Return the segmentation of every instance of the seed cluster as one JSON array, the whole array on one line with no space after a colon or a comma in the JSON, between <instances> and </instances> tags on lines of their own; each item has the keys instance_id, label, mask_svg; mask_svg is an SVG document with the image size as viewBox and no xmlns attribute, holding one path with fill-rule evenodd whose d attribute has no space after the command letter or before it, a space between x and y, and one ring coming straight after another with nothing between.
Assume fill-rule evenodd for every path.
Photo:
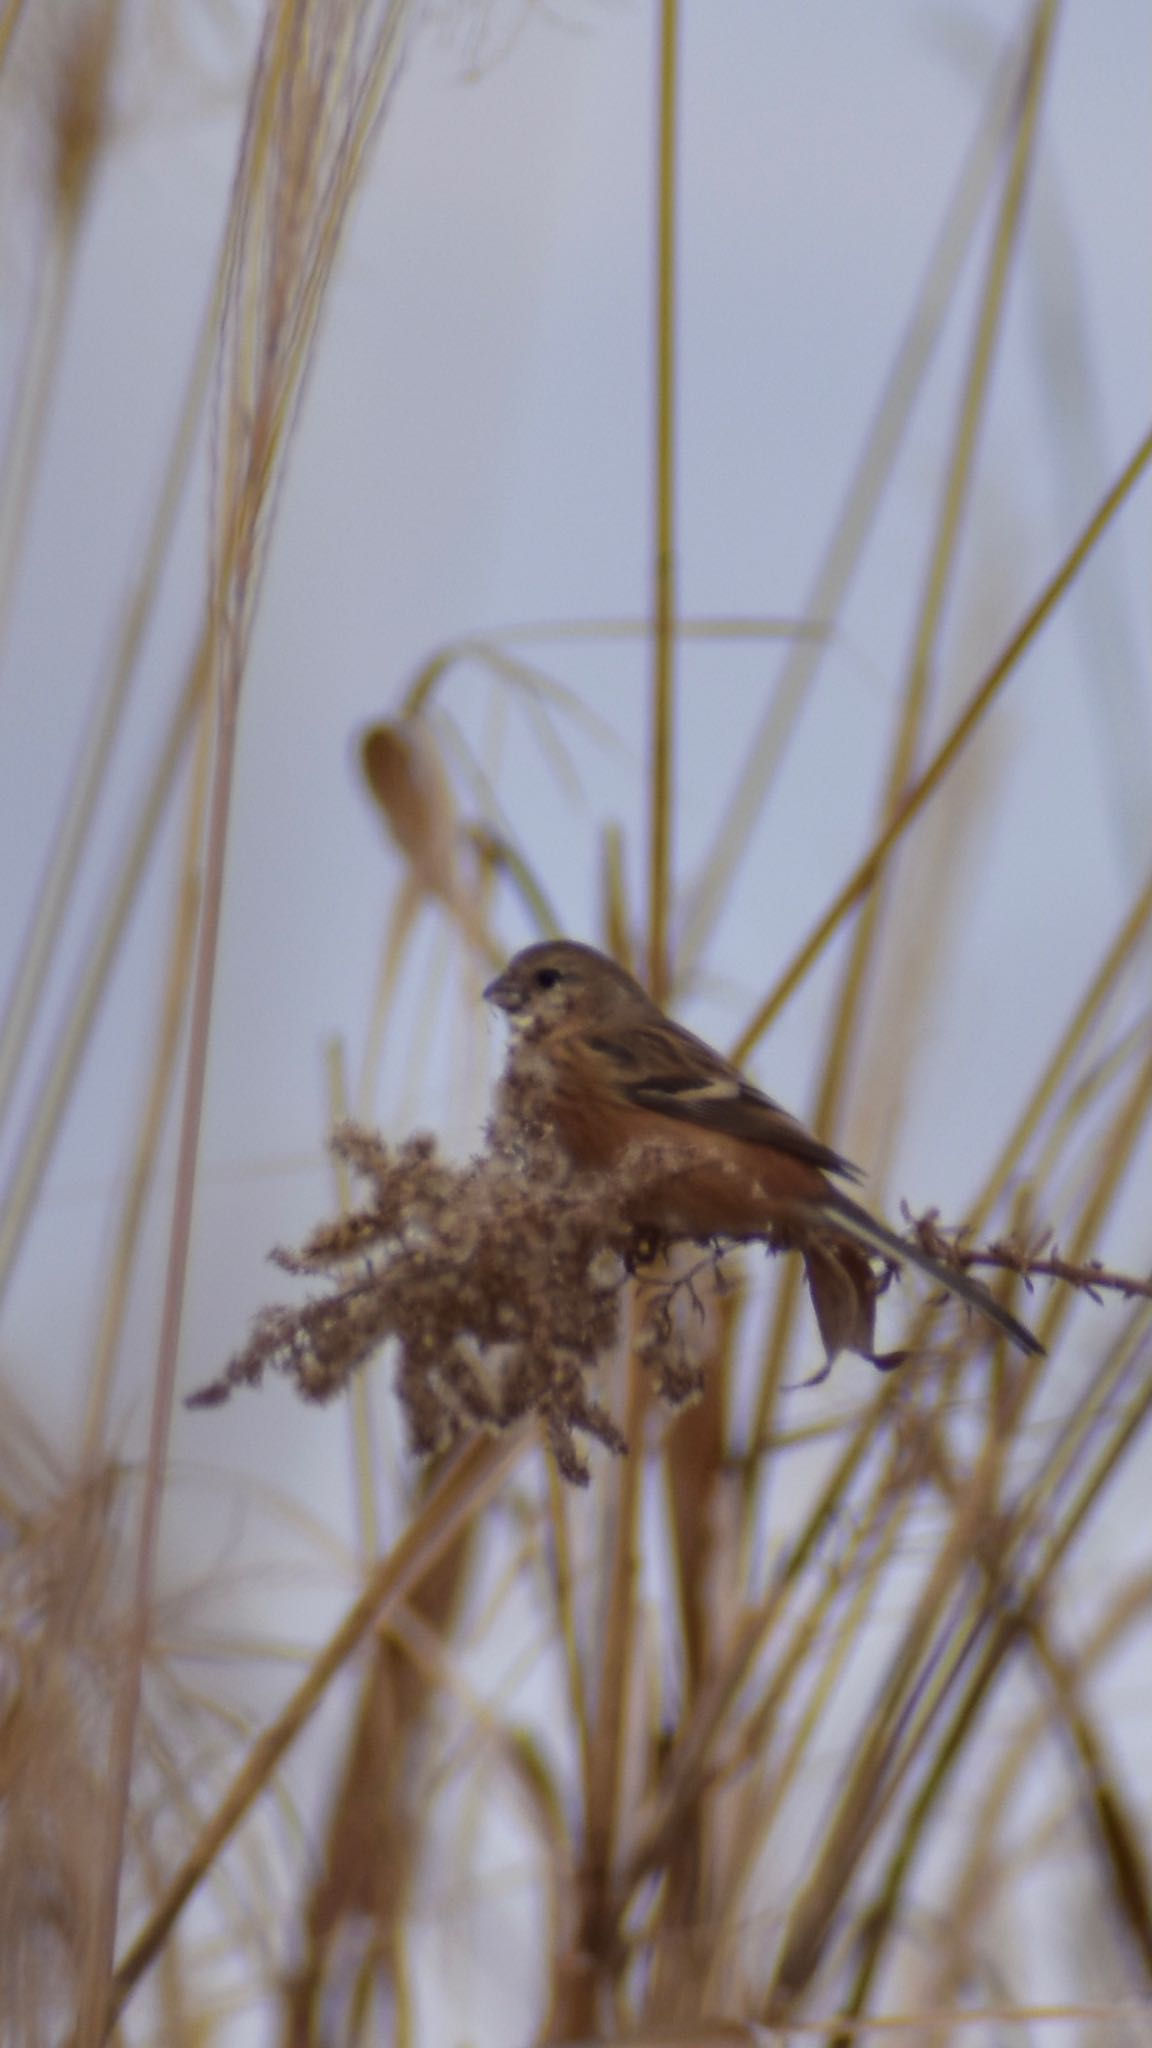
<instances>
[{"instance_id":1,"label":"seed cluster","mask_svg":"<svg viewBox=\"0 0 1152 2048\"><path fill-rule=\"evenodd\" d=\"M326 1291L299 1305L268 1307L257 1316L248 1342L219 1378L191 1397L190 1406L216 1405L241 1384L257 1385L269 1369L285 1373L308 1400L329 1401L387 1343L395 1344L395 1383L413 1451L428 1456L474 1429L505 1429L530 1412L539 1416L559 1469L571 1482L584 1483L589 1473L574 1439L579 1432L618 1453L627 1449L621 1432L591 1388L596 1368L619 1339L626 1278L642 1251L627 1215L646 1179L669 1169L667 1147L645 1146L610 1176L574 1171L539 1117L527 1082L523 1091L505 1085L482 1152L464 1167L447 1163L426 1134L390 1147L374 1132L346 1123L333 1134L333 1149L365 1190L361 1206L315 1230L300 1250L273 1252L274 1261L291 1273L324 1277ZM691 1361L686 1315L673 1313L675 1290L664 1287L653 1298L641 1332L641 1354L664 1398L680 1402L699 1391L699 1370Z\"/></svg>"}]
</instances>

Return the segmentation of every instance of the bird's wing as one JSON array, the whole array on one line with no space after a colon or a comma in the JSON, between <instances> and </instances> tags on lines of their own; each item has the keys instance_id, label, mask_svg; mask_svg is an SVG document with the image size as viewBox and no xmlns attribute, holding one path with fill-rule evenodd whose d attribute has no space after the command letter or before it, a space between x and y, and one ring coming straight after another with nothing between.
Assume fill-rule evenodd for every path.
<instances>
[{"instance_id":1,"label":"bird's wing","mask_svg":"<svg viewBox=\"0 0 1152 2048\"><path fill-rule=\"evenodd\" d=\"M862 1178L861 1171L810 1133L798 1120L759 1090L709 1046L682 1027L661 1018L659 1023L630 1025L613 1036L597 1035L589 1040L596 1053L612 1063L616 1088L633 1105L752 1143L769 1146L832 1173L855 1180Z\"/></svg>"}]
</instances>

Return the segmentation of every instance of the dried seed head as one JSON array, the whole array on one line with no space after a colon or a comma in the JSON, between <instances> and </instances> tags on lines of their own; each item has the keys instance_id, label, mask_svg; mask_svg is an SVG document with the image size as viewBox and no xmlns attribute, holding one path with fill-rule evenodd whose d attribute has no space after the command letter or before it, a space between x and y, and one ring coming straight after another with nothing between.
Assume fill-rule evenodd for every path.
<instances>
[{"instance_id":1,"label":"dried seed head","mask_svg":"<svg viewBox=\"0 0 1152 2048\"><path fill-rule=\"evenodd\" d=\"M475 880L466 873L460 857L465 839L450 782L437 741L426 721L416 715L373 725L360 740L360 762L365 781L394 843L405 859L416 888L443 904L471 944L486 957L498 956L486 928L480 896Z\"/></svg>"},{"instance_id":2,"label":"dried seed head","mask_svg":"<svg viewBox=\"0 0 1152 2048\"><path fill-rule=\"evenodd\" d=\"M360 743L360 759L365 780L392 838L424 888L446 902L454 902L458 893L458 817L449 779L434 738L422 719L408 718L400 721L379 723L365 731Z\"/></svg>"},{"instance_id":3,"label":"dried seed head","mask_svg":"<svg viewBox=\"0 0 1152 2048\"><path fill-rule=\"evenodd\" d=\"M114 132L123 123L123 0L48 0L46 5L26 9L14 36L3 80L5 168L25 182L48 206L65 234L73 231L89 196L96 170ZM24 162L10 161L7 152L14 142Z\"/></svg>"},{"instance_id":4,"label":"dried seed head","mask_svg":"<svg viewBox=\"0 0 1152 2048\"><path fill-rule=\"evenodd\" d=\"M248 1343L219 1379L192 1397L192 1405L216 1405L238 1384L257 1384L269 1368L286 1373L305 1397L324 1402L343 1390L351 1375L390 1341L396 1348L395 1382L414 1452L436 1453L472 1429L504 1430L531 1412L540 1418L560 1470L572 1481L588 1478L575 1438L589 1435L619 1453L625 1440L590 1388L599 1360L618 1341L623 1288L633 1236L627 1213L645 1176L668 1169L666 1147L645 1147L611 1176L577 1173L519 1097L493 1118L487 1149L473 1162L456 1168L439 1159L432 1139L419 1136L394 1149L360 1127L345 1125L334 1135L334 1148L366 1188L361 1208L316 1230L299 1251L275 1254L287 1270L326 1276L328 1290L301 1305L271 1307L257 1317ZM661 1383L676 1400L695 1392L698 1380L670 1323L668 1336L653 1339L652 1359Z\"/></svg>"}]
</instances>

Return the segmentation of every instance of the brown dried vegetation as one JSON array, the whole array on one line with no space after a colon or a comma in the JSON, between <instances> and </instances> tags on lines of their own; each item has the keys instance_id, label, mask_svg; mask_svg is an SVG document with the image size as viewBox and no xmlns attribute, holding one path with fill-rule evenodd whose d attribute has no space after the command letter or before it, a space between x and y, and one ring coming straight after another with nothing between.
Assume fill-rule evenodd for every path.
<instances>
[{"instance_id":1,"label":"brown dried vegetation","mask_svg":"<svg viewBox=\"0 0 1152 2048\"><path fill-rule=\"evenodd\" d=\"M272 1255L288 1272L332 1276L333 1290L300 1306L268 1308L258 1317L248 1344L220 1378L190 1398L190 1406L217 1406L237 1384L257 1384L269 1368L286 1374L306 1398L323 1402L346 1390L350 1379L392 1339L398 1348L394 1387L405 1416L410 1448L420 1456L443 1452L473 1429L506 1430L531 1413L539 1417L563 1477L586 1485L589 1474L573 1438L583 1433L618 1454L626 1448L624 1436L589 1385L621 1339L626 1280L640 1249L628 1217L633 1196L667 1167L672 1148L643 1147L613 1176L575 1173L545 1131L522 1123L514 1091L505 1088L503 1112L490 1124L486 1151L464 1168L440 1161L431 1137L415 1137L393 1150L372 1133L347 1124L333 1136L333 1151L370 1190L368 1202L315 1231L301 1249ZM690 1336L673 1302L687 1282L672 1280L650 1290L637 1344L664 1398L682 1401L699 1392L701 1374L688 1358Z\"/></svg>"},{"instance_id":2,"label":"brown dried vegetation","mask_svg":"<svg viewBox=\"0 0 1152 2048\"><path fill-rule=\"evenodd\" d=\"M681 666L726 644L779 638L779 620L685 618L678 600L679 10L660 3L651 583L635 617L467 635L434 653L369 733L360 764L390 837L392 899L355 1123L341 1121L337 1163L357 1184L341 1214L280 1263L314 1291L301 1305L267 1310L207 1403L271 1369L346 1403L357 1544L291 1461L277 1465L310 1569L276 1552L292 1608L276 1625L277 1572L249 1597L217 1557L206 1571L230 1621L172 1678L171 1605L159 1599L186 1532L167 1461L186 1293L241 694L292 432L351 204L414 12L386 0L267 0L206 337L190 384L145 558L0 1019L0 1289L7 1292L37 1216L38 1197L174 788L194 747L162 1013L99 1317L90 1319L81 1259L53 1258L96 1362L75 1406L84 1457L48 1455L7 1405L0 1416L0 2041L4 2048L192 2047L232 2038L255 2008L287 2048L821 2039L831 2048L898 2026L924 2048L1047 2039L1046 2019L1108 2048L1145 2032L1152 1993L1145 1731L1115 1675L1147 1668L1152 1587L1135 1468L1152 1428L1149 1281L1101 1261L1152 1122L1144 988L1130 981L1152 931L1152 878L1130 900L1006 1116L967 1234L913 1224L927 1249L971 1267L1045 1280L1030 1296L1047 1360L1007 1355L985 1328L955 1316L926 1342L926 1319L895 1291L879 1305L915 1363L881 1379L860 1369L838 1378L833 1396L789 1393L811 1365L800 1263L746 1260L725 1283L712 1254L633 1271L639 1248L624 1223L632 1185L573 1178L541 1130L498 1114L485 1152L448 1165L431 1138L393 1144L365 1129L382 1071L393 1101L410 1082L393 1030L439 974L460 970L458 1094L435 1107L474 1109L475 965L504 950L504 934L552 930L558 835L520 844L498 773L453 719L457 671L471 663L496 730L518 718L552 771L568 772L565 721L591 717L579 688L524 657L528 641L645 651L649 742L622 812L579 847L600 913L595 936L683 1008L719 957L722 913L812 694L945 322L967 321L954 410L932 415L942 455L916 566L907 654L860 844L796 931L794 954L766 986L764 961L745 958L736 1057L747 1060L829 950L846 939L811 1080L823 1135L848 1138L862 1098L882 1120L881 1165L952 958L973 848L999 801L1004 696L1027 697L1029 656L1152 461L1147 437L1118 469L1101 454L1012 627L973 654L959 602L963 537L986 518L972 487L1011 295L1031 248L1032 169L1046 119L1056 0L1029 0L1006 47L840 520L777 678L759 693L713 838L686 879L676 791L694 796ZM44 40L39 186L54 217L37 281L0 490L0 635L16 587L71 285L103 154L116 143L119 70L130 23L114 0L61 9L62 36ZM212 509L206 604L72 990L60 948L211 390ZM184 1081L160 1342L127 1342L142 1233L176 1089ZM252 1449L262 1421L300 1423L288 1402L182 1418L197 1508L218 1498L217 1454ZM876 1302L803 1246L827 1348L865 1339ZM1059 360L1060 435L1091 427L1091 378ZM13 1100L44 1010L46 1078L8 1148ZM41 9L0 0L0 65L14 60ZM146 1455L126 1473L117 1436L149 1404ZM377 1400L363 1365L389 1348L399 1398ZM960 763L977 763L979 800L957 793ZM279 796L276 728L260 801ZM1094 673L1093 722L1103 728L1107 663ZM319 1556L331 1614L308 1610ZM950 705L939 688L953 666L965 685Z\"/></svg>"},{"instance_id":3,"label":"brown dried vegetation","mask_svg":"<svg viewBox=\"0 0 1152 2048\"><path fill-rule=\"evenodd\" d=\"M87 1483L61 1487L46 1468L7 1502L0 1539L0 1979L4 1987L0 2039L29 2048L60 2038L74 2007L87 1931L93 1922L103 1807L103 1771L122 1635L122 1605L109 1581L117 1540L113 1525L117 1480L113 1472L100 1473ZM11 1433L17 1420L9 1407L4 1426Z\"/></svg>"}]
</instances>

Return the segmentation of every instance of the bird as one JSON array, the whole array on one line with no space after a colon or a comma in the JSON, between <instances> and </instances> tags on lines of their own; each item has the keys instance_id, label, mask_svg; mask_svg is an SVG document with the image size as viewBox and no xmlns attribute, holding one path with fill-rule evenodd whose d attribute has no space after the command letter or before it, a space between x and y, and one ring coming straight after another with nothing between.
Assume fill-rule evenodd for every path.
<instances>
[{"instance_id":1,"label":"bird","mask_svg":"<svg viewBox=\"0 0 1152 2048\"><path fill-rule=\"evenodd\" d=\"M1041 1355L1044 1347L977 1279L898 1236L837 1183L861 1181L861 1171L756 1086L718 1051L669 1017L626 970L594 947L567 938L533 944L518 952L484 991L484 999L507 1017L511 1036L498 1102L514 1119L529 1101L575 1170L619 1175L630 1155L657 1162L629 1193L629 1218L640 1239L663 1245L676 1241L755 1240L801 1252L827 1359L823 1378L839 1350L856 1351L884 1370L904 1361L907 1352L877 1353L874 1341L875 1303L894 1267L909 1263L977 1312L1027 1354Z\"/></svg>"}]
</instances>

